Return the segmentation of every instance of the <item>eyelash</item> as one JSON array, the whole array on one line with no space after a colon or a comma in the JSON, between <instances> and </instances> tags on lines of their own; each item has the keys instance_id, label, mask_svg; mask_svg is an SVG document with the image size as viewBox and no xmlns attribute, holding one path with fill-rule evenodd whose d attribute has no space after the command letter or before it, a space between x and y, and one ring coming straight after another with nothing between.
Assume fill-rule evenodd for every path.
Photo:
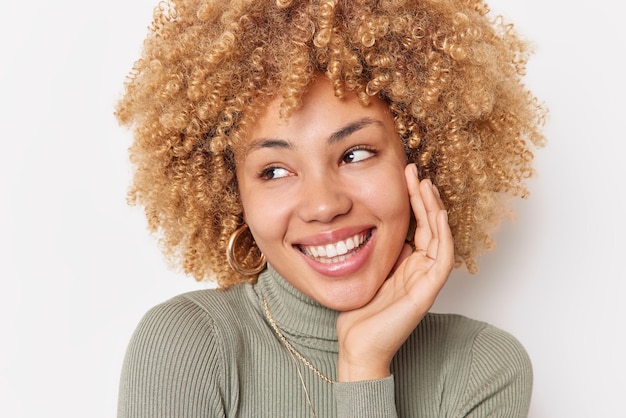
<instances>
[{"instance_id":1,"label":"eyelash","mask_svg":"<svg viewBox=\"0 0 626 418\"><path fill-rule=\"evenodd\" d=\"M273 171L274 170L279 170L281 169L287 171L287 170L282 167L278 166L270 166L263 168L257 175L258 178L264 181L269 181L274 180L274 177L270 178L268 177L269 173Z\"/></svg>"},{"instance_id":2,"label":"eyelash","mask_svg":"<svg viewBox=\"0 0 626 418\"><path fill-rule=\"evenodd\" d=\"M364 146L360 145L352 148L346 151L342 156L340 162L343 164L350 164L354 162L346 162L345 160L348 155L360 151L365 151L371 153L372 155L365 158L356 162L364 161L376 155L377 151L373 148L368 146ZM283 167L277 166L267 166L257 173L257 177L262 180L267 181L274 180L274 177L270 178L269 175L273 170L282 170L289 171Z\"/></svg>"},{"instance_id":3,"label":"eyelash","mask_svg":"<svg viewBox=\"0 0 626 418\"><path fill-rule=\"evenodd\" d=\"M378 151L371 147L360 145L362 146L357 146L350 149L344 153L341 159L341 162L347 164L352 163L350 162L346 162L345 160L348 155L355 152L360 151L366 151L372 154L372 155L362 160L356 161L358 162L366 160L376 155Z\"/></svg>"}]
</instances>

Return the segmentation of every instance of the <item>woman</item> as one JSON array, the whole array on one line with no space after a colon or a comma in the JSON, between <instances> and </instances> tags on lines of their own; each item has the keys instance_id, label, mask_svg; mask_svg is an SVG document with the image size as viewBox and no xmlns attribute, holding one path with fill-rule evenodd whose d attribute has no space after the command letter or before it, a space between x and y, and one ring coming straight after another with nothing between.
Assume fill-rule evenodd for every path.
<instances>
[{"instance_id":1,"label":"woman","mask_svg":"<svg viewBox=\"0 0 626 418\"><path fill-rule=\"evenodd\" d=\"M151 32L117 109L118 119L136 131L130 157L136 167L131 200L144 206L152 229L160 233L164 252L198 280L216 280L219 289L187 293L160 304L146 314L130 342L122 374L119 417L310 416L406 416L437 417L526 416L530 399L533 369L523 347L512 336L492 326L460 316L428 313L454 265L476 272L475 256L491 246L490 233L503 213L503 195L526 195L523 179L532 174L530 145L540 145L543 110L521 83L527 47L508 26L492 24L481 1L254 1L224 2L183 0L158 7Z\"/></svg>"}]
</instances>

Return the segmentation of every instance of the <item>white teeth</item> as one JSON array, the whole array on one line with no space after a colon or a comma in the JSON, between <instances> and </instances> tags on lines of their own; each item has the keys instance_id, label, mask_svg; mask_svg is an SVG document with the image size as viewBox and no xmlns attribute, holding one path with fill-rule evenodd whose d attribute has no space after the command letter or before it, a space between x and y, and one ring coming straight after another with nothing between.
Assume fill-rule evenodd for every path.
<instances>
[{"instance_id":1,"label":"white teeth","mask_svg":"<svg viewBox=\"0 0 626 418\"><path fill-rule=\"evenodd\" d=\"M345 240L323 246L312 246L302 247L303 250L311 256L321 262L328 263L343 261L349 256L348 253L362 245L366 240L369 234L358 234Z\"/></svg>"},{"instance_id":2,"label":"white teeth","mask_svg":"<svg viewBox=\"0 0 626 418\"><path fill-rule=\"evenodd\" d=\"M339 242L336 247L337 249L337 254L339 255L343 255L347 253L348 252L347 245L347 244L343 242Z\"/></svg>"},{"instance_id":3,"label":"white teeth","mask_svg":"<svg viewBox=\"0 0 626 418\"><path fill-rule=\"evenodd\" d=\"M342 255L344 256L340 256L332 258L321 258L317 261L319 261L323 264L329 264L337 262L341 262L350 257L348 256Z\"/></svg>"}]
</instances>

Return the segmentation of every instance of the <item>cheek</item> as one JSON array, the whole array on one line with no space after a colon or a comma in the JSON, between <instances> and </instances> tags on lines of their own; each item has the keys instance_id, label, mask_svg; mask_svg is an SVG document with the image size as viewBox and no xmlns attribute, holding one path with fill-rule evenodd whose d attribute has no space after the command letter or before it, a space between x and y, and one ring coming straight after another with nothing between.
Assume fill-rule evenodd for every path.
<instances>
[{"instance_id":1,"label":"cheek","mask_svg":"<svg viewBox=\"0 0 626 418\"><path fill-rule=\"evenodd\" d=\"M250 192L242 194L242 201L245 221L248 225L259 247L264 253L269 250L268 245L272 245L271 242L281 241L287 227L288 217L288 207L281 203L281 199L274 198L271 193Z\"/></svg>"},{"instance_id":2,"label":"cheek","mask_svg":"<svg viewBox=\"0 0 626 418\"><path fill-rule=\"evenodd\" d=\"M377 187L371 189L367 199L370 210L381 222L381 226L379 238L384 243L392 262L395 262L405 242L410 221L410 216L411 210L409 198L403 173L397 177L394 176L393 180L379 183Z\"/></svg>"},{"instance_id":3,"label":"cheek","mask_svg":"<svg viewBox=\"0 0 626 418\"><path fill-rule=\"evenodd\" d=\"M397 221L401 222L404 218L408 219L410 211L410 206L407 188L403 170L394 170L378 173L373 173L366 182L362 183L366 185L363 191L364 198L373 209L382 216L389 217L398 217Z\"/></svg>"}]
</instances>

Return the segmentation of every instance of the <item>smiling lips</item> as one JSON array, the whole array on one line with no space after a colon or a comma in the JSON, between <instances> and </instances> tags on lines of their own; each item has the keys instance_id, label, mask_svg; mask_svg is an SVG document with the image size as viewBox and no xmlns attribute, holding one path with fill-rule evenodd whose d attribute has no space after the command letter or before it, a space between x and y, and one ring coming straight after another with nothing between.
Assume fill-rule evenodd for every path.
<instances>
[{"instance_id":1,"label":"smiling lips","mask_svg":"<svg viewBox=\"0 0 626 418\"><path fill-rule=\"evenodd\" d=\"M301 252L311 259L324 264L330 264L344 261L359 251L362 246L368 241L371 236L371 230L357 234L347 239L324 245L310 246L298 246Z\"/></svg>"}]
</instances>

